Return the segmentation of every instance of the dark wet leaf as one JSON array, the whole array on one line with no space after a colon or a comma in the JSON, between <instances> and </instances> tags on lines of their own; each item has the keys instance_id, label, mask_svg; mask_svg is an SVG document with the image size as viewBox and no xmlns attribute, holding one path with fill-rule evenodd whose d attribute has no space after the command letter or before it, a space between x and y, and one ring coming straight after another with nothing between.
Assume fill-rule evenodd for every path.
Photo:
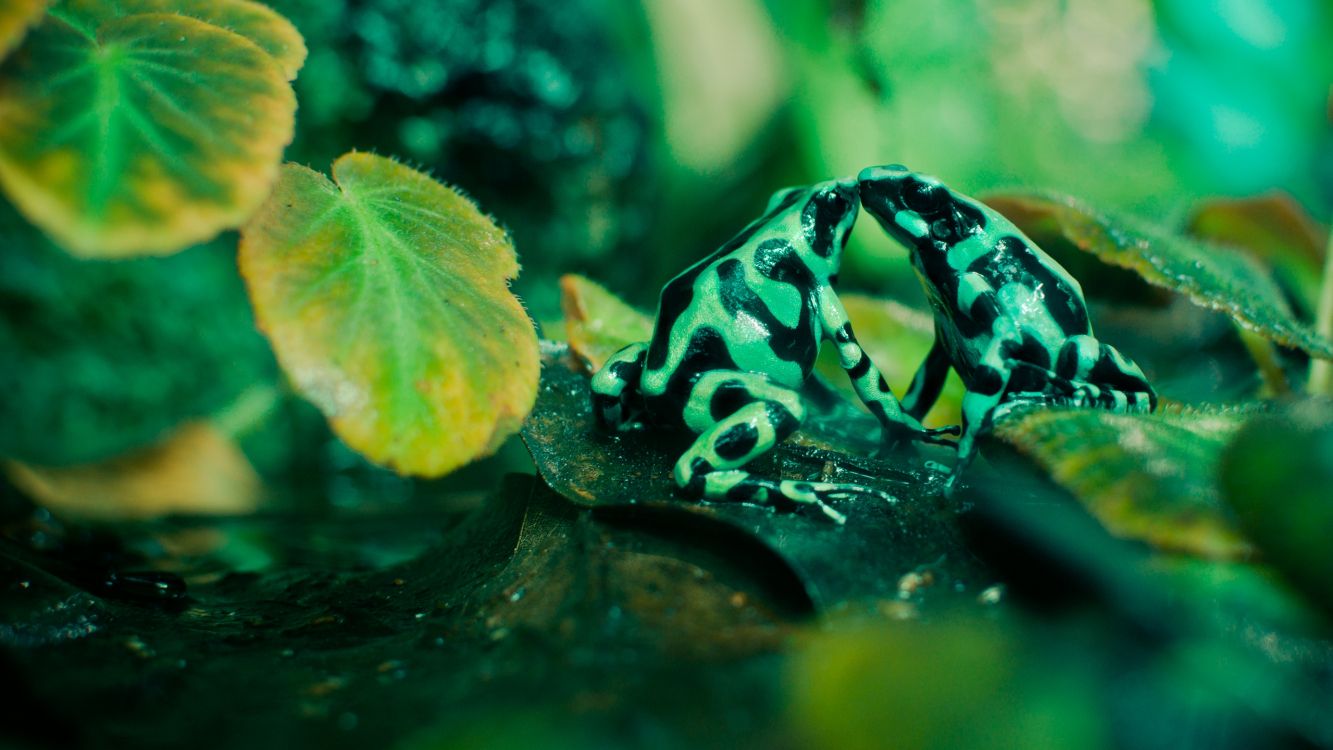
<instances>
[{"instance_id":1,"label":"dark wet leaf","mask_svg":"<svg viewBox=\"0 0 1333 750\"><path fill-rule=\"evenodd\" d=\"M1156 229L1139 220L1102 213L1070 197L1040 193L1011 193L987 196L986 201L1010 219L1040 245L1064 239L1111 265L1134 270L1151 284L1181 293L1199 305L1225 312L1242 325L1274 341L1325 358L1333 358L1333 343L1296 317L1287 304L1280 289L1260 263L1242 252L1199 242Z\"/></svg>"},{"instance_id":2,"label":"dark wet leaf","mask_svg":"<svg viewBox=\"0 0 1333 750\"><path fill-rule=\"evenodd\" d=\"M768 456L751 465L752 470L782 477L856 483L883 490L899 499L895 504L844 501L833 504L849 518L845 526L837 526L821 514L736 503L698 503L680 499L671 476L672 466L688 443L677 436L600 434L593 426L586 378L557 356L546 358L538 402L522 433L543 477L557 492L582 505L648 514L690 515L713 520L742 531L759 540L796 571L815 605L825 609L853 600L881 598L951 597L960 592L970 598L990 581L965 546L958 524L959 506L940 497L942 473L918 455L872 456L878 447L878 425L870 415L825 392L802 430ZM935 591L917 590L912 575L925 572ZM948 460L948 448L928 454L937 459Z\"/></svg>"},{"instance_id":3,"label":"dark wet leaf","mask_svg":"<svg viewBox=\"0 0 1333 750\"><path fill-rule=\"evenodd\" d=\"M1241 535L1219 493L1216 477L1220 451L1248 415L1245 409L1176 407L1164 407L1149 415L1121 414L1096 410L1047 409L1017 414L997 425L996 435L1035 459L1061 485L1070 491L1115 535L1144 541L1160 548L1216 558L1244 558L1254 550Z\"/></svg>"},{"instance_id":4,"label":"dark wet leaf","mask_svg":"<svg viewBox=\"0 0 1333 750\"><path fill-rule=\"evenodd\" d=\"M1333 552L1328 541L1333 522L1333 405L1323 400L1293 403L1277 413L1260 415L1244 427L1227 446L1221 462L1221 484L1228 504L1235 512L1243 529L1256 543L1266 559L1310 595L1313 603L1333 612Z\"/></svg>"},{"instance_id":5,"label":"dark wet leaf","mask_svg":"<svg viewBox=\"0 0 1333 750\"><path fill-rule=\"evenodd\" d=\"M484 507L466 515L445 506L377 518L364 515L322 521L256 517L226 524L183 522L117 527L122 539L134 546L158 549L155 557L130 562L173 566L188 586L184 609L147 601L177 591L170 577L149 568L116 568L116 579L134 590L112 599L98 580L72 581L77 545L0 546L0 565L12 584L0 590L1 637L25 692L53 713L51 720L83 735L78 741L141 747L390 747L409 739L418 747L434 747L432 737L494 735L494 720L509 723L516 737L530 724L584 739L578 746L620 746L635 740L635 726L653 725L670 746L719 746L774 730L782 687L775 654L789 641L793 618L803 613L795 584L772 585L747 557L656 526L601 522L526 477L515 477ZM432 524L440 527L435 542L390 565L365 565L358 550L413 536ZM164 556L152 540L204 529L233 538L209 551ZM226 550L242 539L267 548L271 562L242 573L226 562ZM577 725L542 719L575 716ZM313 545L320 536L342 541Z\"/></svg>"}]
</instances>

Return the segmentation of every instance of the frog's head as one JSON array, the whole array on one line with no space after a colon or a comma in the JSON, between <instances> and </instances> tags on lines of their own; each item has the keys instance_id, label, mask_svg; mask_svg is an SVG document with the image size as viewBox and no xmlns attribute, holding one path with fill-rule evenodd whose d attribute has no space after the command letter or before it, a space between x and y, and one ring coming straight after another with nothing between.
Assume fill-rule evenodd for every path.
<instances>
[{"instance_id":1,"label":"frog's head","mask_svg":"<svg viewBox=\"0 0 1333 750\"><path fill-rule=\"evenodd\" d=\"M947 254L949 247L984 229L985 217L972 200L949 189L936 178L913 172L897 164L885 166L869 167L858 173L858 185L864 206L890 235L913 251L913 261L926 262L936 255Z\"/></svg>"},{"instance_id":2,"label":"frog's head","mask_svg":"<svg viewBox=\"0 0 1333 750\"><path fill-rule=\"evenodd\" d=\"M826 265L828 275L838 273L844 248L860 210L860 194L855 180L849 178L782 190L775 193L770 200L767 212L771 222L785 222L792 220L798 222L809 252L806 262L812 266Z\"/></svg>"}]
</instances>

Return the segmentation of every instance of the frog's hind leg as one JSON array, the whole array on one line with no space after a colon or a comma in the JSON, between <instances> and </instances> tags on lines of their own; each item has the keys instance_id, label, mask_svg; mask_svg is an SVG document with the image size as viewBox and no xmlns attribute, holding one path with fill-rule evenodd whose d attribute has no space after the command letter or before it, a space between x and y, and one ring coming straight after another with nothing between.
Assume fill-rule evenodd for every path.
<instances>
[{"instance_id":1,"label":"frog's hind leg","mask_svg":"<svg viewBox=\"0 0 1333 750\"><path fill-rule=\"evenodd\" d=\"M828 517L841 524L846 518L827 504L828 500L864 496L892 502L893 498L885 493L856 485L769 479L744 471L741 467L768 452L798 428L805 416L805 409L797 392L773 383L762 375L731 372L713 372L705 374L693 388L684 412L686 424L701 434L675 465L674 479L686 493L705 499L777 504L790 503L816 506Z\"/></svg>"},{"instance_id":2,"label":"frog's hind leg","mask_svg":"<svg viewBox=\"0 0 1333 750\"><path fill-rule=\"evenodd\" d=\"M609 358L603 366L592 378L591 389L594 417L600 428L625 432L642 429L643 401L640 389L640 382L648 347L643 343L635 343L624 347Z\"/></svg>"},{"instance_id":3,"label":"frog's hind leg","mask_svg":"<svg viewBox=\"0 0 1333 750\"><path fill-rule=\"evenodd\" d=\"M1068 383L1077 404L1097 407L1122 412L1150 412L1155 409L1157 397L1138 365L1109 344L1103 343L1090 336L1080 335L1069 338L1061 348L1056 359L1053 381Z\"/></svg>"}]
</instances>

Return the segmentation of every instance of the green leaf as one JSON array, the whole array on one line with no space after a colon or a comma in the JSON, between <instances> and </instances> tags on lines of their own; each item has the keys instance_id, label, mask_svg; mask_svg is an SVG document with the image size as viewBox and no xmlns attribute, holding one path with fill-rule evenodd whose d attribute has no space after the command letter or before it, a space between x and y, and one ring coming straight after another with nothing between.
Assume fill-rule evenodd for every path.
<instances>
[{"instance_id":1,"label":"green leaf","mask_svg":"<svg viewBox=\"0 0 1333 750\"><path fill-rule=\"evenodd\" d=\"M1254 539L1267 560L1310 595L1313 602L1333 611L1333 551L1328 544L1329 531L1333 526L1333 404L1314 400L1289 405L1279 413L1261 415L1246 425L1224 451L1221 466L1221 482L1227 502L1233 508L1247 534Z\"/></svg>"},{"instance_id":2,"label":"green leaf","mask_svg":"<svg viewBox=\"0 0 1333 750\"><path fill-rule=\"evenodd\" d=\"M565 318L566 333L571 348L595 370L599 369L611 355L628 344L647 341L652 335L653 319L624 302L598 283L579 275L569 274L560 278L561 305Z\"/></svg>"},{"instance_id":3,"label":"green leaf","mask_svg":"<svg viewBox=\"0 0 1333 750\"><path fill-rule=\"evenodd\" d=\"M1198 205L1186 223L1188 233L1205 241L1242 248L1271 267L1295 292L1308 311L1314 310L1318 296L1326 233L1311 218L1300 205L1287 194L1277 192L1253 198L1208 200Z\"/></svg>"},{"instance_id":4,"label":"green leaf","mask_svg":"<svg viewBox=\"0 0 1333 750\"><path fill-rule=\"evenodd\" d=\"M1180 551L1211 558L1243 558L1254 550L1238 531L1226 505L1221 500L1216 480L1220 451L1249 413L1242 409L1225 410L1167 406L1152 414L1122 414L1099 410L1046 409L1017 413L997 424L996 434L1036 460L1058 483L1074 494L1113 535L1145 541L1161 549Z\"/></svg>"},{"instance_id":5,"label":"green leaf","mask_svg":"<svg viewBox=\"0 0 1333 750\"><path fill-rule=\"evenodd\" d=\"M197 19L244 36L272 56L282 69L288 80L293 80L305 61L307 50L299 32L288 20L265 5L247 0L61 0L54 10L55 15L93 36L104 21L131 15L146 13L170 13Z\"/></svg>"},{"instance_id":6,"label":"green leaf","mask_svg":"<svg viewBox=\"0 0 1333 750\"><path fill-rule=\"evenodd\" d=\"M270 199L242 231L240 261L260 325L271 340L281 365L299 390L322 410L344 442L370 459L406 474L439 476L492 451L517 430L535 401L539 366L536 334L519 301L509 291L507 282L519 272L516 256L504 233L463 196L420 173L384 157L351 152L333 163L333 180L302 166L287 164Z\"/></svg>"},{"instance_id":7,"label":"green leaf","mask_svg":"<svg viewBox=\"0 0 1333 750\"><path fill-rule=\"evenodd\" d=\"M1114 266L1132 269L1151 284L1182 293L1196 304L1225 312L1245 327L1269 339L1323 358L1333 358L1333 342L1296 318L1282 296L1282 292L1261 264L1242 252L1194 241L1153 228L1138 220L1102 213L1072 198L1044 193L1012 193L987 196L986 202L1014 222L1038 244L1064 239Z\"/></svg>"},{"instance_id":8,"label":"green leaf","mask_svg":"<svg viewBox=\"0 0 1333 750\"><path fill-rule=\"evenodd\" d=\"M19 45L29 28L39 20L50 4L50 0L8 0L0 10L0 61Z\"/></svg>"},{"instance_id":9,"label":"green leaf","mask_svg":"<svg viewBox=\"0 0 1333 750\"><path fill-rule=\"evenodd\" d=\"M260 205L276 177L282 150L292 138L295 106L293 91L272 57L243 37L204 22L176 14L142 14L106 21L91 35L52 16L33 31L23 50L0 67L0 184L21 211L57 242L77 254L100 257L173 252L240 224Z\"/></svg>"}]
</instances>

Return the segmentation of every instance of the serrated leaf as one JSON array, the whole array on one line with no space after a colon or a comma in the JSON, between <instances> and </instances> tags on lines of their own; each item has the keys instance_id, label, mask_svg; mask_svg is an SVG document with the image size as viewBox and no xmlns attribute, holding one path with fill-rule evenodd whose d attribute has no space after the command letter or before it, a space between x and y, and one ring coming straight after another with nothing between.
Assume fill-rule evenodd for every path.
<instances>
[{"instance_id":1,"label":"serrated leaf","mask_svg":"<svg viewBox=\"0 0 1333 750\"><path fill-rule=\"evenodd\" d=\"M170 253L244 222L263 200L276 176L282 151L293 135L295 94L272 57L244 37L201 21L176 14L141 14L103 22L92 36L52 16L34 30L20 52L0 67L0 184L22 212L56 241L77 254L99 257Z\"/></svg>"},{"instance_id":2,"label":"serrated leaf","mask_svg":"<svg viewBox=\"0 0 1333 750\"><path fill-rule=\"evenodd\" d=\"M1185 223L1189 234L1207 241L1242 248L1267 264L1292 288L1307 310L1314 310L1318 297L1326 234L1296 201L1286 194L1274 192L1258 197L1238 199L1213 199L1200 204Z\"/></svg>"},{"instance_id":3,"label":"serrated leaf","mask_svg":"<svg viewBox=\"0 0 1333 750\"><path fill-rule=\"evenodd\" d=\"M1294 316L1273 279L1257 261L1240 251L1179 237L1134 219L1102 213L1070 197L1041 193L1009 193L987 196L986 201L1040 244L1051 238L1063 238L1112 265L1132 269L1152 284L1181 293L1197 304L1227 313L1242 325L1271 340L1323 358L1333 358L1333 343Z\"/></svg>"},{"instance_id":4,"label":"serrated leaf","mask_svg":"<svg viewBox=\"0 0 1333 750\"><path fill-rule=\"evenodd\" d=\"M159 444L105 462L71 467L42 467L8 460L4 466L11 480L38 502L70 519L107 520L154 517L172 514L246 514L256 509L261 482L243 453L230 438L204 422L186 424Z\"/></svg>"},{"instance_id":5,"label":"serrated leaf","mask_svg":"<svg viewBox=\"0 0 1333 750\"><path fill-rule=\"evenodd\" d=\"M1256 541L1266 558L1308 594L1314 603L1333 611L1333 551L1327 542L1333 524L1333 406L1325 400L1290 404L1279 413L1259 416L1244 427L1222 454L1221 483L1229 506L1233 508L1243 528Z\"/></svg>"},{"instance_id":6,"label":"serrated leaf","mask_svg":"<svg viewBox=\"0 0 1333 750\"><path fill-rule=\"evenodd\" d=\"M1100 410L1044 409L1017 413L999 422L995 434L1035 459L1056 481L1070 491L1113 535L1145 541L1160 549L1184 552L1210 558L1243 558L1253 551L1251 544L1242 537L1220 495L1216 478L1221 450L1247 416L1247 410L1201 409L1171 406L1150 414L1123 414Z\"/></svg>"},{"instance_id":7,"label":"serrated leaf","mask_svg":"<svg viewBox=\"0 0 1333 750\"><path fill-rule=\"evenodd\" d=\"M103 22L120 17L144 13L168 13L191 17L236 33L249 39L275 59L289 81L294 79L305 61L307 51L303 38L291 22L265 5L247 0L61 0L54 10L55 14L92 36Z\"/></svg>"},{"instance_id":8,"label":"serrated leaf","mask_svg":"<svg viewBox=\"0 0 1333 750\"><path fill-rule=\"evenodd\" d=\"M50 4L50 0L7 0L3 7L0 7L0 59L4 58L17 47L31 26L37 22Z\"/></svg>"},{"instance_id":9,"label":"serrated leaf","mask_svg":"<svg viewBox=\"0 0 1333 750\"><path fill-rule=\"evenodd\" d=\"M421 173L383 157L352 152L333 164L333 180L305 167L288 163L270 199L242 231L240 260L261 329L269 336L281 365L299 390L325 413L341 439L368 458L406 474L437 476L493 451L520 426L535 400L539 366L535 330L507 283L519 272L516 256L504 233L466 198Z\"/></svg>"},{"instance_id":10,"label":"serrated leaf","mask_svg":"<svg viewBox=\"0 0 1333 750\"><path fill-rule=\"evenodd\" d=\"M576 274L567 274L560 279L561 305L565 318L565 327L570 347L595 371L600 368L611 355L628 344L647 341L652 336L653 324L652 317L627 304L597 282Z\"/></svg>"}]
</instances>

